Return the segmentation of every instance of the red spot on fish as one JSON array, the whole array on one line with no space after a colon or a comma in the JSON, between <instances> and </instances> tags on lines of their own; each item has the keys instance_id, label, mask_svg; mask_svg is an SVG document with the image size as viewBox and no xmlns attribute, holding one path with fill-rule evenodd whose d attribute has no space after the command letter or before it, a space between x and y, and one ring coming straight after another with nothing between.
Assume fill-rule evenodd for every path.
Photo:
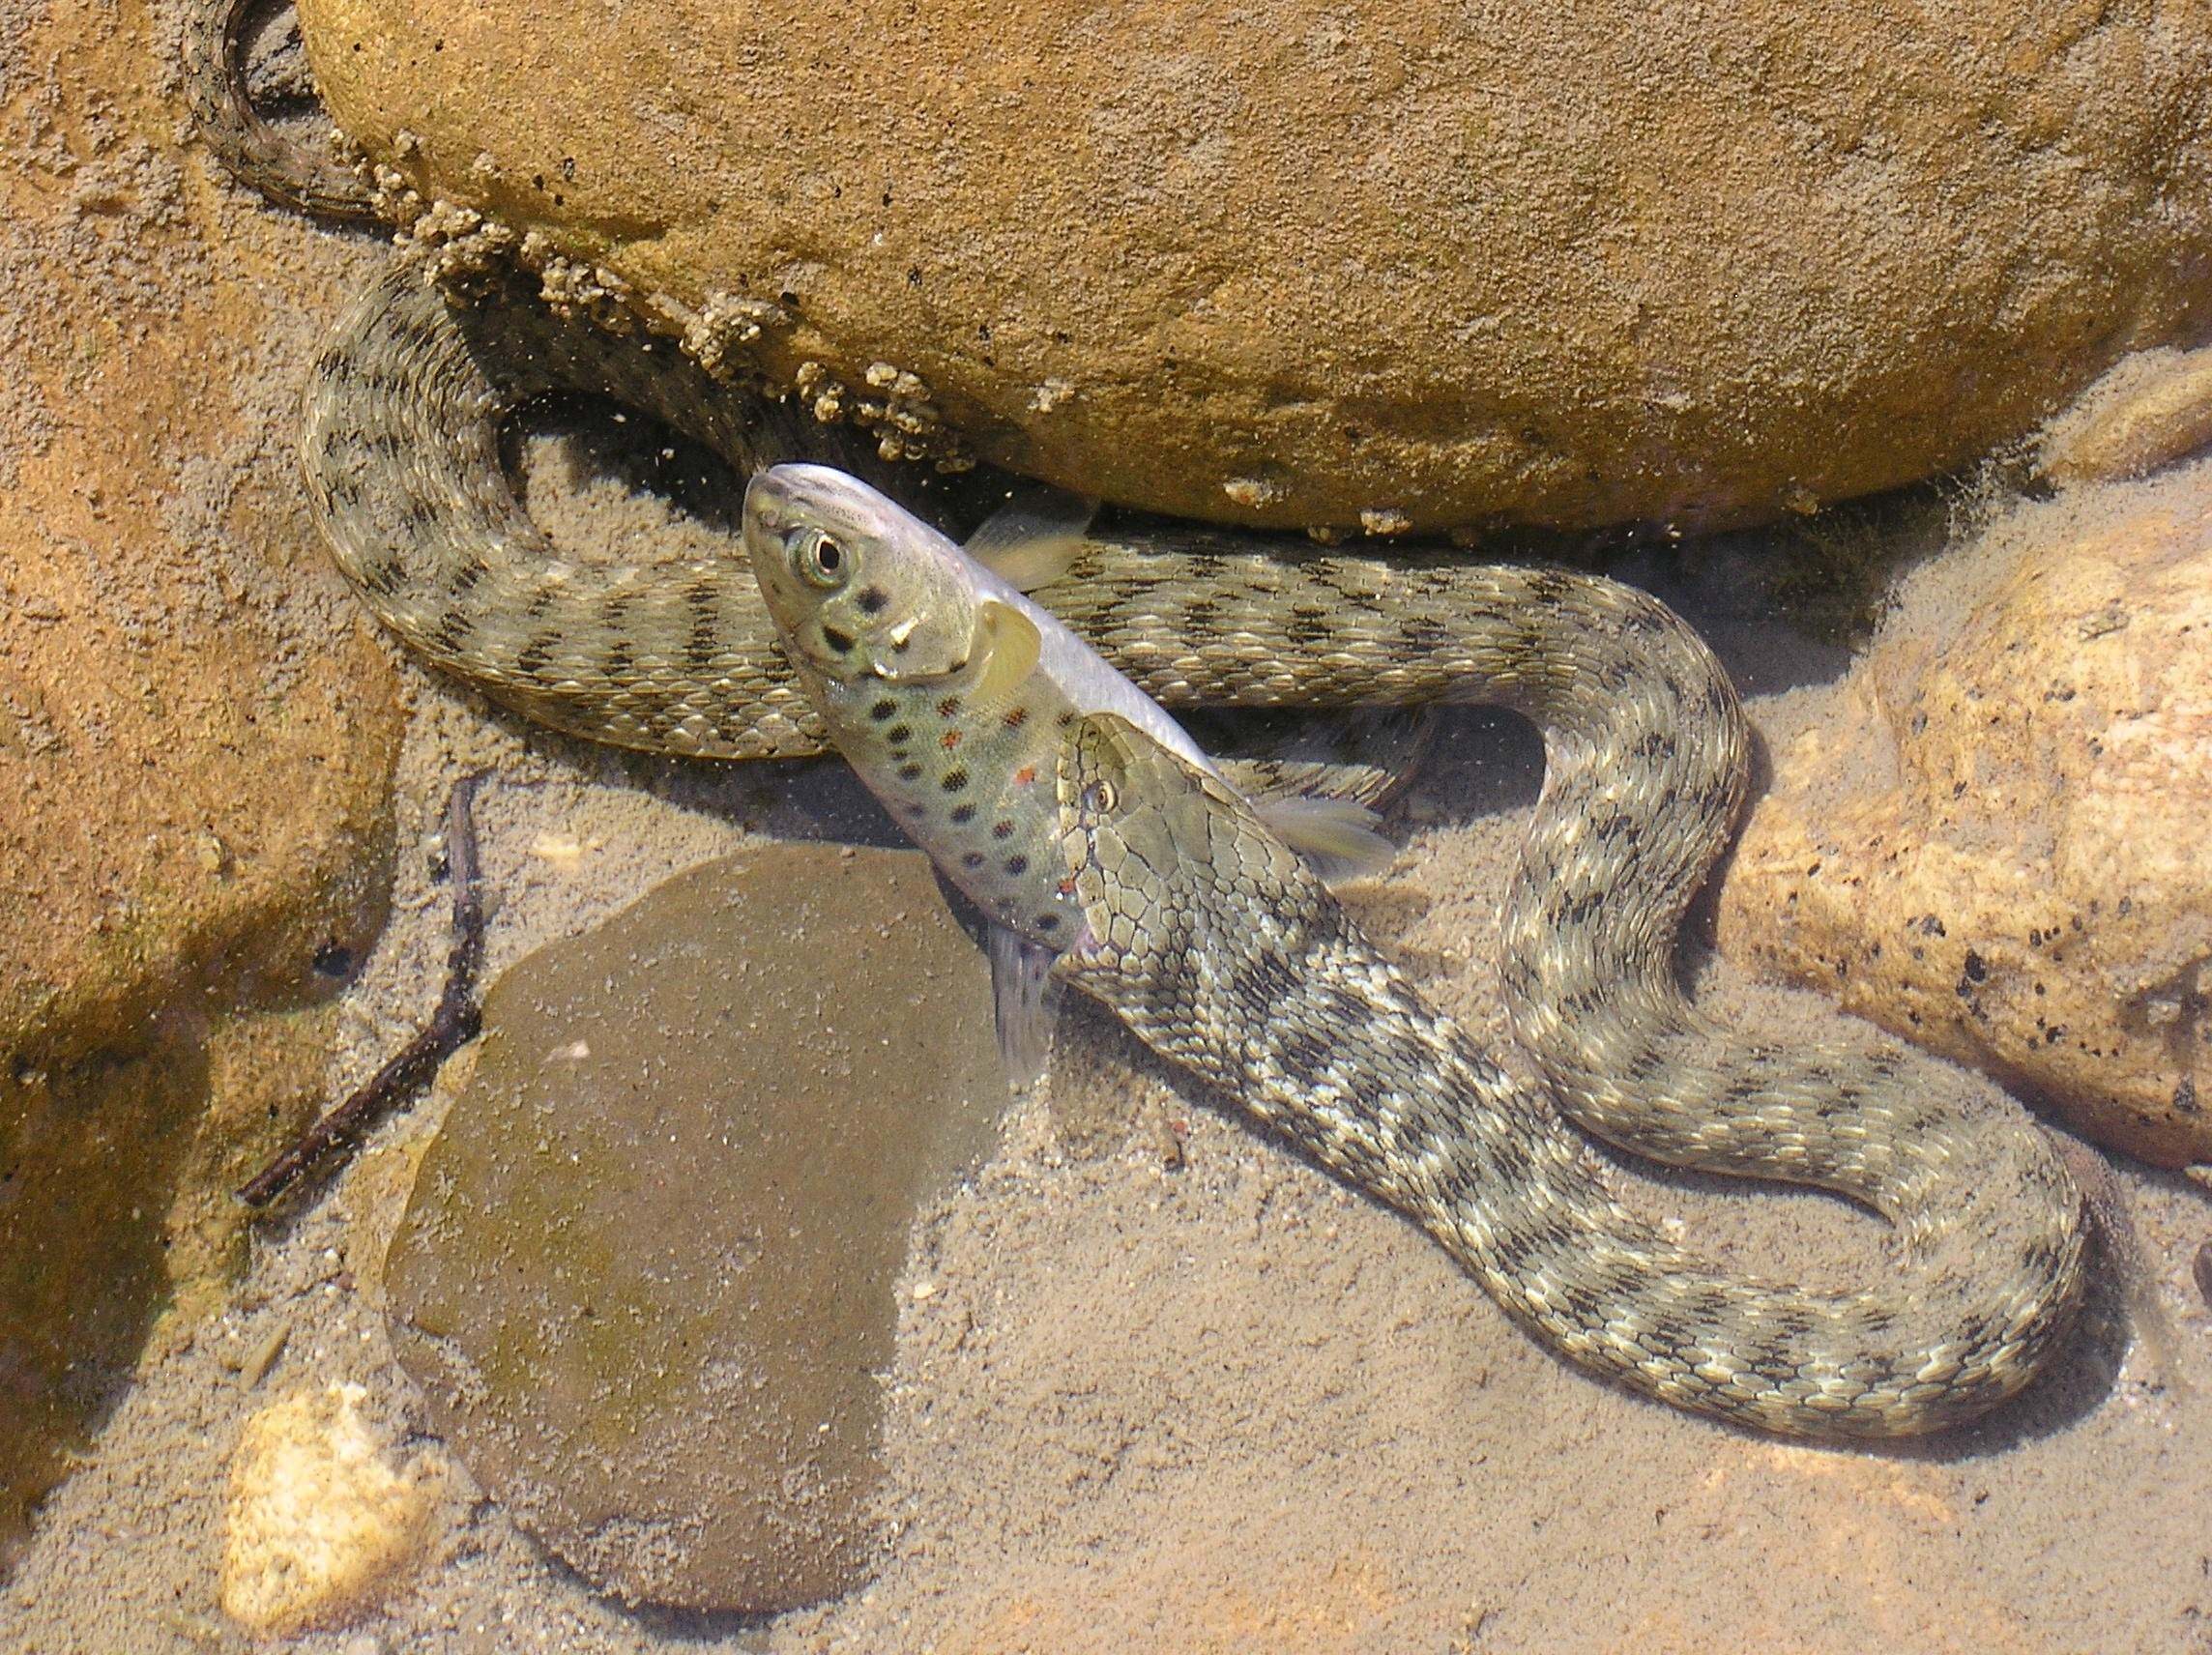
<instances>
[{"instance_id":1,"label":"red spot on fish","mask_svg":"<svg viewBox=\"0 0 2212 1655\"><path fill-rule=\"evenodd\" d=\"M1036 778L1036 769L1034 766L1024 766L1014 773L1013 779L1016 784L1025 786L1033 784Z\"/></svg>"},{"instance_id":2,"label":"red spot on fish","mask_svg":"<svg viewBox=\"0 0 2212 1655\"><path fill-rule=\"evenodd\" d=\"M1071 875L1062 879L1059 882L1058 890L1062 896L1073 896L1077 888L1077 880Z\"/></svg>"},{"instance_id":3,"label":"red spot on fish","mask_svg":"<svg viewBox=\"0 0 2212 1655\"><path fill-rule=\"evenodd\" d=\"M947 751L957 747L960 743L962 739L962 731L956 728L945 733L941 738L941 745Z\"/></svg>"},{"instance_id":4,"label":"red spot on fish","mask_svg":"<svg viewBox=\"0 0 2212 1655\"><path fill-rule=\"evenodd\" d=\"M1027 708L1018 706L1006 711L1003 716L1004 725L1008 728L1019 728L1026 720L1029 714Z\"/></svg>"}]
</instances>

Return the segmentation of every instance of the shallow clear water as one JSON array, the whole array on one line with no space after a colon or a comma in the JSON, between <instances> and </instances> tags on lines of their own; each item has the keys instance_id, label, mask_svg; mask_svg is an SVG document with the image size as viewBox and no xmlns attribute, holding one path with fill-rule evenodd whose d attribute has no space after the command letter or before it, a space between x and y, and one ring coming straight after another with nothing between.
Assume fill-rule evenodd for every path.
<instances>
[{"instance_id":1,"label":"shallow clear water","mask_svg":"<svg viewBox=\"0 0 2212 1655\"><path fill-rule=\"evenodd\" d=\"M1659 593L1714 645L1760 731L1758 823L1726 877L1747 889L1794 811L1913 787L1922 730L1893 698L1973 653L2026 570L2110 567L2110 593L2024 626L2065 639L2040 701L2003 690L2030 740L1960 737L1960 798L2009 787L2080 695L2137 685L2090 746L2055 755L2047 810L2006 821L1895 817L1905 855L1954 859L1960 914L1989 917L1966 887L2103 891L2177 917L2111 1031L2047 1024L2075 1067L2000 1071L2068 1143L2108 1213L2093 1302L2071 1352L2020 1401L1947 1437L1876 1450L1788 1445L1674 1413L1570 1370L1517 1328L1419 1231L1299 1159L1150 1056L1099 1010L1069 1003L1046 1084L1005 1100L974 1071L984 979L918 871L881 915L791 922L744 961L692 961L684 992L724 1044L656 1046L664 955L619 928L656 888L769 846L893 848L900 835L837 762L687 766L553 736L407 661L376 637L324 560L294 464L299 387L334 316L388 256L378 236L315 229L220 184L182 131L169 56L181 20L15 4L0 45L0 877L5 879L0 1107L0 1650L167 1652L268 1645L329 1655L511 1650L2178 1650L2212 1648L2203 1495L2212 1478L2202 1189L2074 1130L2099 1104L2093 1078L2064 1110L2056 1090L2164 1039L2190 1074L2204 1026L2202 860L2153 806L2198 780L2208 729L2182 645L2194 569L2212 563L2212 461L2057 494L2014 467L1716 537L1628 532L1497 539L1485 548L1581 561ZM499 1151L544 1174L502 1188L499 1246L456 1256L481 1109L483 1043L267 1216L249 1217L229 1193L421 1028L446 975L453 873L442 822L453 783L480 770L486 982L530 987L536 950L591 937L593 1014L645 1034L590 1108L649 1128L578 1185L584 1108L561 1103L596 1035L533 1033ZM1517 1073L1495 981L1498 903L1543 777L1535 734L1504 714L1454 711L1388 820L1399 861L1346 901L1377 944ZM568 403L512 434L510 459L533 514L578 559L680 542L726 549L735 488L705 455L599 404ZM1890 1269L1879 1224L1824 1195L1672 1174L1615 1156L1624 1200L1733 1266L1842 1287ZM1774 986L1759 899L1721 892L1694 910L1683 973L1704 1007L1784 1042L1865 1030L1827 994ZM756 1242L805 1257L807 1304L745 1302L748 1347L696 1301L758 1292L746 1241L706 1240L731 1142L654 1112L677 1097L703 1116L786 1138ZM732 1543L660 1496L686 1477L717 1501L788 1500L843 1536ZM874 1052L975 1138L926 1154L888 1132L881 1089L838 1088ZM782 1435L744 1476L716 1431L661 1414L650 1455L609 1422L686 1395ZM1908 1011L1932 1043L1985 1039L1972 964ZM2022 909L2057 996L2111 961ZM759 1564L750 1544L796 1607L774 1614L698 1609ZM1929 912L1880 940L1985 964L1985 944ZM949 953L866 979L854 950L915 938L926 918ZM800 1346L843 1384L836 1409L784 1408ZM782 1046L742 1032L765 1002L798 1021ZM1916 1052L1929 1085L1996 1088ZM845 1469L815 1479L815 1436L833 1433Z\"/></svg>"}]
</instances>

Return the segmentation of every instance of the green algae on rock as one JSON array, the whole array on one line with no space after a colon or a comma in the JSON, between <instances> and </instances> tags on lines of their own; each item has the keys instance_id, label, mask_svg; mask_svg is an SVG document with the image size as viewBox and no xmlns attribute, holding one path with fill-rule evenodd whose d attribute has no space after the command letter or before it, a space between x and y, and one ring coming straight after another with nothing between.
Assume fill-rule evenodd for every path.
<instances>
[{"instance_id":1,"label":"green algae on rock","mask_svg":"<svg viewBox=\"0 0 2212 1655\"><path fill-rule=\"evenodd\" d=\"M480 211L574 304L632 300L710 352L727 347L828 411L860 412L896 446L931 446L947 426L985 459L1119 503L1232 523L1396 531L1510 520L1573 527L1633 519L1746 520L1925 479L2020 436L2129 348L2184 340L2211 321L2212 3L2133 0L2110 6L1740 0L1655 15L1634 3L1462 10L1409 0L1248 4L808 4L647 0L623 7L438 0L301 0L309 59L336 118L446 234Z\"/></svg>"},{"instance_id":2,"label":"green algae on rock","mask_svg":"<svg viewBox=\"0 0 2212 1655\"><path fill-rule=\"evenodd\" d=\"M424 1389L435 1425L472 1473L538 1538L597 1584L631 1600L766 1612L837 1594L865 1573L881 1416L878 1376L890 1361L896 1278L917 1206L986 1147L1006 1097L983 960L947 913L921 856L913 852L771 844L677 877L591 933L540 949L503 976L487 997L480 1060L424 1160L386 1269L399 1359Z\"/></svg>"}]
</instances>

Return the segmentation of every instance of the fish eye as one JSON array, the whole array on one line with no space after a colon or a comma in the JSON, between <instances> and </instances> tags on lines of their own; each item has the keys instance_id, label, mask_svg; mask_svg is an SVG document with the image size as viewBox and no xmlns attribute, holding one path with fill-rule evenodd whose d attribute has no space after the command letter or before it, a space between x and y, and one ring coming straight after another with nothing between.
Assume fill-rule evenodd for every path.
<instances>
[{"instance_id":1,"label":"fish eye","mask_svg":"<svg viewBox=\"0 0 2212 1655\"><path fill-rule=\"evenodd\" d=\"M1085 791L1082 801L1085 808L1093 814L1108 814L1116 809L1119 798L1118 791L1112 782L1103 779L1092 782Z\"/></svg>"},{"instance_id":2,"label":"fish eye","mask_svg":"<svg viewBox=\"0 0 2212 1655\"><path fill-rule=\"evenodd\" d=\"M796 550L795 560L799 572L808 583L821 588L831 589L838 587L849 577L852 559L837 540L818 530L808 530L801 535Z\"/></svg>"}]
</instances>

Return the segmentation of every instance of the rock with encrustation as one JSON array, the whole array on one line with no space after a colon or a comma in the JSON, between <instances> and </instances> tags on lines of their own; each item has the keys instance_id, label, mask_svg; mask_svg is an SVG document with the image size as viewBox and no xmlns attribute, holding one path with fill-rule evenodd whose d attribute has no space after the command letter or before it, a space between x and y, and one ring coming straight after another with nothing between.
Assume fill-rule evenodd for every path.
<instances>
[{"instance_id":1,"label":"rock with encrustation","mask_svg":"<svg viewBox=\"0 0 2212 1655\"><path fill-rule=\"evenodd\" d=\"M2020 437L2122 354L2212 326L2212 5L2029 7L1979 0L1935 9L1888 0L1457 9L1410 0L1031 4L639 0L614 15L585 0L301 0L316 76L341 127L388 170L401 210L431 239L496 230L541 269L557 301L644 312L710 358L738 360L902 450L953 461L969 453L1113 501L1230 523L1392 532L1512 520L1554 525L1755 519L1930 477Z\"/></svg>"}]
</instances>

